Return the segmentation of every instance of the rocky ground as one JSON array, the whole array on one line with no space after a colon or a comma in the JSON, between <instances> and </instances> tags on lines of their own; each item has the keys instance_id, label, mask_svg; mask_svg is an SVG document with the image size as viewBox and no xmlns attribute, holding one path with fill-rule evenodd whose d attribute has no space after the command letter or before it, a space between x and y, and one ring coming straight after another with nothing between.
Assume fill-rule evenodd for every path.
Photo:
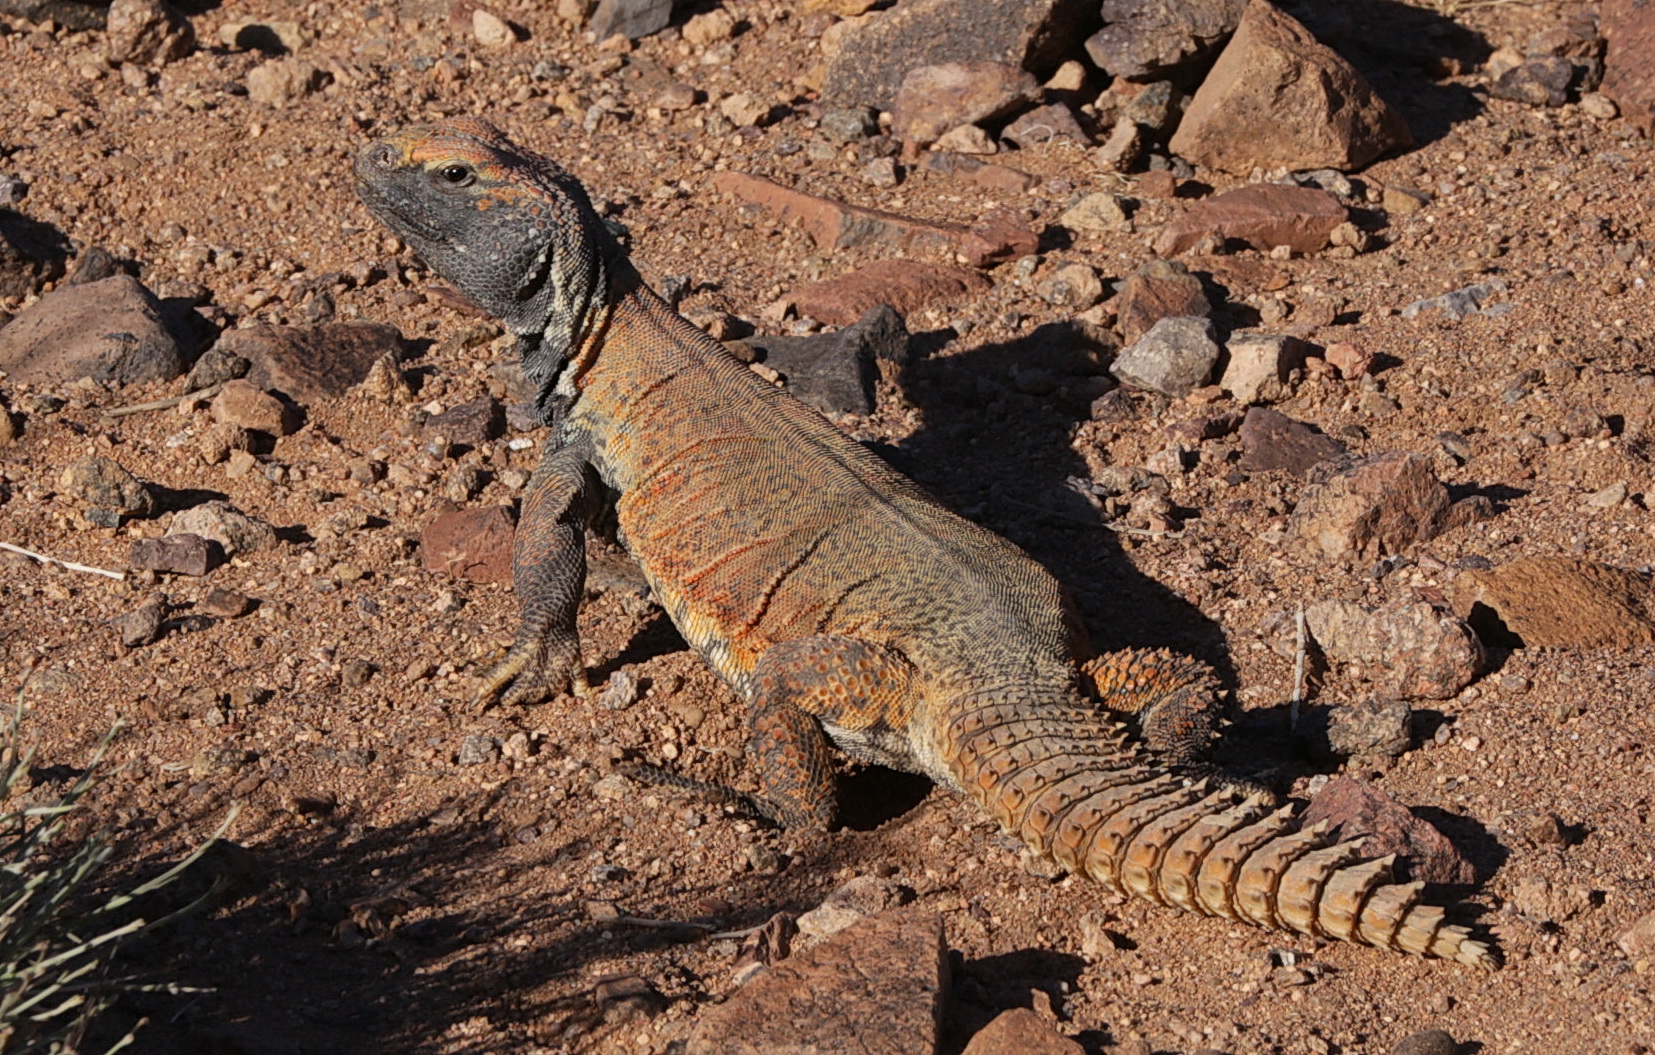
<instances>
[{"instance_id":1,"label":"rocky ground","mask_svg":"<svg viewBox=\"0 0 1655 1055\"><path fill-rule=\"evenodd\" d=\"M1010 66L935 69L961 37L996 42L1003 29L954 10L951 32L921 32L852 0L736 0L679 7L668 28L633 41L592 30L583 4L232 0L175 13L123 0L102 29L73 1L0 19L0 541L74 566L0 552L0 668L41 751L31 797L63 787L117 718L126 720L92 821L115 830L131 874L148 874L229 826L172 902L222 882L209 910L128 947L123 966L200 991L125 997L112 1025L147 1017L137 1052L777 1051L776 1025L826 1051L1346 1052L1645 1053L1655 1042L1655 718L1655 547L1650 165L1637 12L1575 3L1406 5L1375 0L1298 13L1355 68L1295 39L1294 24L1256 8L1211 78L1246 86L1273 60L1345 85L1355 121L1307 105L1244 126L1236 95L1188 98L1237 22L1238 4L1209 4L1221 26L1172 27L1191 54L1123 73L1130 48L1063 4L1005 4L1056 20L1058 44L1041 52L1013 25ZM1394 848L1505 952L1497 974L1207 920L1115 896L1026 856L962 801L898 774L847 772L844 829L824 836L779 832L611 773L634 758L745 787L743 708L684 646L618 552L597 559L581 625L595 696L479 712L470 697L515 624L500 559L514 504L547 436L520 412L509 339L446 291L353 198L349 159L374 133L462 112L483 115L576 172L682 310L964 513L1019 542L1071 587L1099 646L1172 646L1213 663L1235 699L1219 760ZM1299 655L1307 658L1304 713L1288 727ZM932 67L902 96L891 63ZM831 338L881 300L901 309ZM606 3L599 30L630 25Z\"/></svg>"}]
</instances>

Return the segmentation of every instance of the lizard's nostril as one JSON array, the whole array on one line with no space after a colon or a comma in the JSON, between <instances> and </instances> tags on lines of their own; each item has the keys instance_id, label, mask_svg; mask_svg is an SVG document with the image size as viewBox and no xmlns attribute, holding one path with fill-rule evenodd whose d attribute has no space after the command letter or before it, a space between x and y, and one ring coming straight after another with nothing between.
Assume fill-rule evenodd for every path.
<instances>
[{"instance_id":1,"label":"lizard's nostril","mask_svg":"<svg viewBox=\"0 0 1655 1055\"><path fill-rule=\"evenodd\" d=\"M397 156L395 149L387 144L381 144L372 151L371 156L374 163L382 168L389 169L395 167Z\"/></svg>"}]
</instances>

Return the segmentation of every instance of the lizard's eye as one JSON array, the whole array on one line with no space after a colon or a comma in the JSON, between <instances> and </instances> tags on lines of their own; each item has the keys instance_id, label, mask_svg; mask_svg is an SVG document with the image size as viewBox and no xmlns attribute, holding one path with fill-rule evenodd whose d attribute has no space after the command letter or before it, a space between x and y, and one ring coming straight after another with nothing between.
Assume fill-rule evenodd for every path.
<instances>
[{"instance_id":1,"label":"lizard's eye","mask_svg":"<svg viewBox=\"0 0 1655 1055\"><path fill-rule=\"evenodd\" d=\"M456 163L443 166L436 171L438 178L447 186L456 188L470 186L475 180L475 172L470 166Z\"/></svg>"}]
</instances>

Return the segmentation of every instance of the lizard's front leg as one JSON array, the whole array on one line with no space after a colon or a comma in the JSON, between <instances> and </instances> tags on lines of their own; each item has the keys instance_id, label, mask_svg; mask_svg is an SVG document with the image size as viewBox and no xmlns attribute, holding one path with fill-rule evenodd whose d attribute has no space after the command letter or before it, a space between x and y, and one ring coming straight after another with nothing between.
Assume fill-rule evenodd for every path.
<instances>
[{"instance_id":1,"label":"lizard's front leg","mask_svg":"<svg viewBox=\"0 0 1655 1055\"><path fill-rule=\"evenodd\" d=\"M511 650L485 677L477 696L478 703L535 704L569 689L582 696L590 692L580 650L575 617L584 593L586 570L584 532L598 505L598 489L586 453L579 445L567 445L548 451L533 474L524 500L513 550L513 578L522 618Z\"/></svg>"}]
</instances>

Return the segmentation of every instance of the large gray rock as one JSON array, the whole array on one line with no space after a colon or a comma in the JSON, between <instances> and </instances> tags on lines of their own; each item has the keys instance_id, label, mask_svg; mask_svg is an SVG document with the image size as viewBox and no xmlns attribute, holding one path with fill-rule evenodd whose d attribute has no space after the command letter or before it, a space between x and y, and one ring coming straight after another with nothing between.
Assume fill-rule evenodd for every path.
<instances>
[{"instance_id":1,"label":"large gray rock","mask_svg":"<svg viewBox=\"0 0 1655 1055\"><path fill-rule=\"evenodd\" d=\"M891 111L904 77L915 68L952 62L990 61L1018 66L1044 79L1069 57L1073 41L1097 26L1095 0L925 0L908 0L845 31L837 51L827 62L821 95L824 105L831 107L868 106Z\"/></svg>"},{"instance_id":2,"label":"large gray rock","mask_svg":"<svg viewBox=\"0 0 1655 1055\"><path fill-rule=\"evenodd\" d=\"M670 22L673 0L600 0L591 22L591 27L597 39L601 41L617 34L636 39L658 32Z\"/></svg>"},{"instance_id":3,"label":"large gray rock","mask_svg":"<svg viewBox=\"0 0 1655 1055\"><path fill-rule=\"evenodd\" d=\"M1135 342L1121 351L1109 369L1119 381L1175 398L1181 398L1207 383L1211 376L1219 354L1213 324L1209 319L1196 317L1168 317L1160 320Z\"/></svg>"},{"instance_id":4,"label":"large gray rock","mask_svg":"<svg viewBox=\"0 0 1655 1055\"><path fill-rule=\"evenodd\" d=\"M1134 81L1149 81L1192 73L1207 62L1235 29L1246 6L1246 0L1104 0L1101 13L1106 25L1086 41L1086 52L1099 67L1111 75Z\"/></svg>"},{"instance_id":5,"label":"large gray rock","mask_svg":"<svg viewBox=\"0 0 1655 1055\"><path fill-rule=\"evenodd\" d=\"M95 282L60 287L28 307L0 332L0 368L21 384L47 385L88 377L100 381L121 384L170 380L184 371L182 348L163 322L159 301L136 279L124 273Z\"/></svg>"}]
</instances>

